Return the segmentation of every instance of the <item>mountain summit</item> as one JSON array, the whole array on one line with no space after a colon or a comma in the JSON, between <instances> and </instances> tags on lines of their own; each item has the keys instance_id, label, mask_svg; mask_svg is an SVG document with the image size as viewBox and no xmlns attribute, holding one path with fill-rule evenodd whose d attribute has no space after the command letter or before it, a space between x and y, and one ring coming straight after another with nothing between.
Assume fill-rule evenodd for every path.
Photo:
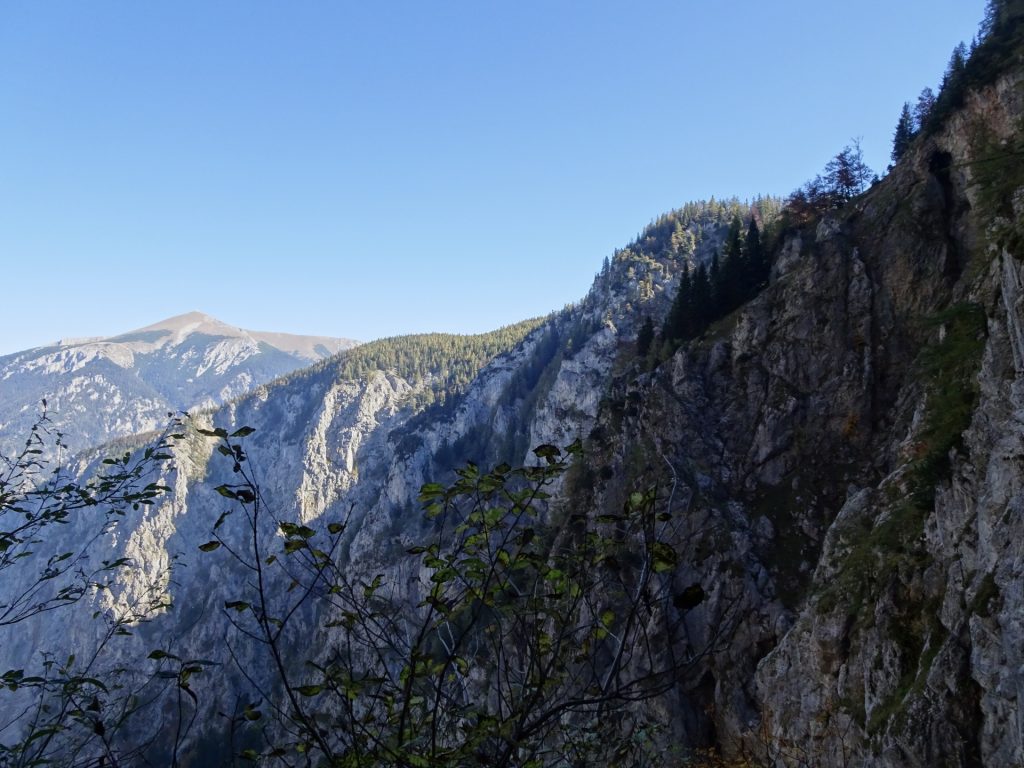
<instances>
[{"instance_id":1,"label":"mountain summit","mask_svg":"<svg viewBox=\"0 0 1024 768\"><path fill-rule=\"evenodd\" d=\"M233 326L204 313L194 311L113 337L64 339L48 345L0 357L0 446L8 450L20 446L44 399L56 429L72 424L69 447L74 450L155 428L163 422L166 412L215 406L271 380L355 346L351 339L252 331Z\"/></svg>"},{"instance_id":2,"label":"mountain summit","mask_svg":"<svg viewBox=\"0 0 1024 768\"><path fill-rule=\"evenodd\" d=\"M259 344L263 344L307 362L313 363L351 347L358 343L350 339L256 331L232 326L210 315L197 311L193 311L169 318L121 336L109 338L105 341L127 344L142 351L148 344L150 352L168 345L178 345L190 336L196 334L227 339L250 339ZM139 334L162 333L152 341L137 341Z\"/></svg>"}]
</instances>

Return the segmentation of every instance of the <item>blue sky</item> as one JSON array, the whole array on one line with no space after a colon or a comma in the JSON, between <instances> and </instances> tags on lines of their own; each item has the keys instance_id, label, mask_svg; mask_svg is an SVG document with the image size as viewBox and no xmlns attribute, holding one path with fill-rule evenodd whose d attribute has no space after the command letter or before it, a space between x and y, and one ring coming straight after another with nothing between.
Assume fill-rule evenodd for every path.
<instances>
[{"instance_id":1,"label":"blue sky","mask_svg":"<svg viewBox=\"0 0 1024 768\"><path fill-rule=\"evenodd\" d=\"M814 1L747 2L557 0L394 2L139 2L11 0L0 6L0 248L4 294L0 309L0 354L66 336L114 334L197 308L242 327L363 339L419 331L477 332L556 309L583 296L602 259L665 210L697 198L787 193L817 172L852 137L862 137L867 161L884 170L900 105L938 82L954 44L971 38L983 13L984 0L866 0L855 5Z\"/></svg>"}]
</instances>

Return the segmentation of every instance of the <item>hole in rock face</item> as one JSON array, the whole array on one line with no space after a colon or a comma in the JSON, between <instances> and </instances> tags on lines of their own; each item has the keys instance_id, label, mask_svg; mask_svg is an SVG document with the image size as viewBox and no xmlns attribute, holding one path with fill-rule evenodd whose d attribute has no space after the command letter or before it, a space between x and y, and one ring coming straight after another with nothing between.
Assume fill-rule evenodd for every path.
<instances>
[{"instance_id":1,"label":"hole in rock face","mask_svg":"<svg viewBox=\"0 0 1024 768\"><path fill-rule=\"evenodd\" d=\"M947 277L953 280L958 279L962 271L961 254L956 236L957 200L951 175L952 157L949 152L934 152L929 159L929 171L938 183L942 191L942 206L941 215L945 225L944 232L947 250L943 271Z\"/></svg>"},{"instance_id":2,"label":"hole in rock face","mask_svg":"<svg viewBox=\"0 0 1024 768\"><path fill-rule=\"evenodd\" d=\"M943 193L944 214L948 221L953 212L954 193L950 171L952 164L952 156L947 152L934 152L929 160L929 173L938 181Z\"/></svg>"},{"instance_id":3,"label":"hole in rock face","mask_svg":"<svg viewBox=\"0 0 1024 768\"><path fill-rule=\"evenodd\" d=\"M947 152L934 152L929 160L929 172L938 182L942 190L943 198L943 214L948 223L953 216L955 199L951 176L952 158L951 154Z\"/></svg>"},{"instance_id":4,"label":"hole in rock face","mask_svg":"<svg viewBox=\"0 0 1024 768\"><path fill-rule=\"evenodd\" d=\"M950 153L946 152L934 152L929 161L929 172L939 177L941 182L943 175L948 183L949 171L952 164L952 157Z\"/></svg>"}]
</instances>

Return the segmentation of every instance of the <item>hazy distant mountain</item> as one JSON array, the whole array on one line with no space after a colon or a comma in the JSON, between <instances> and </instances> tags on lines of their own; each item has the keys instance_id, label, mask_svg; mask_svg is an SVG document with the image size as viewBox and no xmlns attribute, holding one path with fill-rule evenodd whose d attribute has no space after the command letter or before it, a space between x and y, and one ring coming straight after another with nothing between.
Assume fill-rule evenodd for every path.
<instances>
[{"instance_id":1,"label":"hazy distant mountain","mask_svg":"<svg viewBox=\"0 0 1024 768\"><path fill-rule=\"evenodd\" d=\"M64 339L53 344L0 357L0 448L6 452L23 444L28 427L37 416L44 398L55 427L65 432L69 448L76 449L101 443L109 439L152 429L166 422L166 412L217 405L275 378L356 345L351 339L259 332L236 328L201 312L190 312L112 338Z\"/></svg>"}]
</instances>

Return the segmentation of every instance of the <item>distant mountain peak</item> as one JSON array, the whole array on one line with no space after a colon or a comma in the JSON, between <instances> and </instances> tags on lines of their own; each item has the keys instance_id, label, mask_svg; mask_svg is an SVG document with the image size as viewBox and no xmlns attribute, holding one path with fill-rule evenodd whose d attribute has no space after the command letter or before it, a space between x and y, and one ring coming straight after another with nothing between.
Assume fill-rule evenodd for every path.
<instances>
[{"instance_id":1,"label":"distant mountain peak","mask_svg":"<svg viewBox=\"0 0 1024 768\"><path fill-rule=\"evenodd\" d=\"M314 362L354 346L359 342L347 338L316 336L249 330L230 324L202 311L195 310L179 315L173 316L144 327L114 337L89 340L98 341L149 345L147 349L156 349L168 344L177 345L193 334L247 340L256 345L266 344L282 352L309 362Z\"/></svg>"},{"instance_id":2,"label":"distant mountain peak","mask_svg":"<svg viewBox=\"0 0 1024 768\"><path fill-rule=\"evenodd\" d=\"M155 331L167 331L178 341L194 333L203 333L208 335L217 336L239 337L247 335L246 331L240 327L232 326L208 314L198 311L192 311L187 313L171 317L122 335L128 337ZM122 338L118 336L113 339Z\"/></svg>"},{"instance_id":3,"label":"distant mountain peak","mask_svg":"<svg viewBox=\"0 0 1024 768\"><path fill-rule=\"evenodd\" d=\"M89 337L68 337L59 339L53 343L55 346L64 347L78 346L103 341L106 337L98 336L93 336Z\"/></svg>"},{"instance_id":4,"label":"distant mountain peak","mask_svg":"<svg viewBox=\"0 0 1024 768\"><path fill-rule=\"evenodd\" d=\"M116 336L83 338L66 337L53 344L5 356L0 363L0 452L21 444L42 399L48 402L51 421L70 436L67 444L73 449L99 444L112 438L156 428L169 411L217 405L276 378L357 345L351 339L250 331L224 322L202 311L189 311Z\"/></svg>"}]
</instances>

